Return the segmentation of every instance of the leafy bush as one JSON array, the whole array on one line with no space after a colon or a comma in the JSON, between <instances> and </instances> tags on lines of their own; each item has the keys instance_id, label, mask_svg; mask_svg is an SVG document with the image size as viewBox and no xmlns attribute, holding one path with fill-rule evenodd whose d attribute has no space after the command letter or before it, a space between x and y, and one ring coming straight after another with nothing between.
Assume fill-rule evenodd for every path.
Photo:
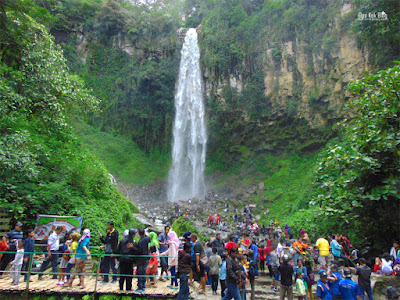
<instances>
[{"instance_id":1,"label":"leafy bush","mask_svg":"<svg viewBox=\"0 0 400 300\"><path fill-rule=\"evenodd\" d=\"M395 237L381 234L383 229L398 235L398 230L400 223L397 212L400 207L400 132L400 96L399 92L400 82L400 63L396 62L394 67L381 71L374 75L368 75L361 80L355 81L349 86L355 97L348 105L354 116L351 120L344 120L341 124L343 142L328 148L319 164L315 185L319 195L313 199L313 204L319 205L320 222L329 218L331 230L341 231L348 230L358 237L368 237L368 241L382 247L388 244Z\"/></svg>"},{"instance_id":2,"label":"leafy bush","mask_svg":"<svg viewBox=\"0 0 400 300\"><path fill-rule=\"evenodd\" d=\"M72 133L67 121L70 113L84 110L95 111L98 104L96 99L83 87L83 83L78 77L70 75L61 51L43 26L38 24L18 7L6 6L7 18L2 20L5 25L1 32L2 62L0 66L0 188L0 208L15 219L22 221L30 228L34 225L37 214L76 215L84 217L83 226L94 230L103 229L108 219L114 219L120 229L141 225L132 216L133 205L119 193L111 183L106 169L85 150L78 139ZM98 241L94 234L94 242Z\"/></svg>"}]
</instances>

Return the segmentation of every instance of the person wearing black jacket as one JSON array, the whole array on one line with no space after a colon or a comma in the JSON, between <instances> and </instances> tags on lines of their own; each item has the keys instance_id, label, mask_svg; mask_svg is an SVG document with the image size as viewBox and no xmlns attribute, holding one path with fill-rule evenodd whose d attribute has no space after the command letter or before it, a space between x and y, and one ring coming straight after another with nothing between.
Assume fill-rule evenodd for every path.
<instances>
[{"instance_id":1,"label":"person wearing black jacket","mask_svg":"<svg viewBox=\"0 0 400 300\"><path fill-rule=\"evenodd\" d=\"M124 282L126 282L126 290L128 291L132 289L133 261L133 257L126 256L119 256L120 268L120 272L119 287L122 291L124 287ZM135 234L135 229L129 229L129 235L125 238L121 240L116 251L119 255L134 255L134 246L135 242L133 238Z\"/></svg>"},{"instance_id":2,"label":"person wearing black jacket","mask_svg":"<svg viewBox=\"0 0 400 300\"><path fill-rule=\"evenodd\" d=\"M149 247L150 239L145 233L144 229L140 228L138 232L139 232L140 239L138 243L137 247L139 251L136 251L136 253L140 253L141 257L136 258L137 267L138 283L138 287L136 291L135 292L141 293L145 292L145 287L146 279L144 276L146 273L146 267L149 259L148 254L149 256Z\"/></svg>"},{"instance_id":3,"label":"person wearing black jacket","mask_svg":"<svg viewBox=\"0 0 400 300\"><path fill-rule=\"evenodd\" d=\"M289 300L293 300L293 275L294 271L292 266L290 265L289 264L289 259L288 255L284 254L280 261L281 265L278 267L281 277L280 299L281 300L283 300L286 295Z\"/></svg>"},{"instance_id":4,"label":"person wearing black jacket","mask_svg":"<svg viewBox=\"0 0 400 300\"><path fill-rule=\"evenodd\" d=\"M232 247L230 250L230 254L226 260L226 273L227 271L226 280L227 291L222 299L223 300L235 298L233 299L237 300L241 300L240 289L243 283L242 278L239 262L237 261L238 251L238 247Z\"/></svg>"},{"instance_id":5,"label":"person wearing black jacket","mask_svg":"<svg viewBox=\"0 0 400 300\"><path fill-rule=\"evenodd\" d=\"M106 254L101 262L100 268L102 274L106 274L110 273L110 268L113 274L112 284L115 284L117 281L117 270L115 267L115 257L112 256L112 254L116 254L118 243L119 235L118 231L114 227L114 222L109 220L107 227L107 233L104 238L99 231L99 236L101 241L104 245L105 254ZM103 284L108 283L108 275L103 275Z\"/></svg>"},{"instance_id":6,"label":"person wearing black jacket","mask_svg":"<svg viewBox=\"0 0 400 300\"><path fill-rule=\"evenodd\" d=\"M212 248L216 248L217 250L218 255L222 255L225 249L225 246L223 241L222 241L220 233L217 233L216 236L216 238L212 241L211 246L212 244Z\"/></svg>"}]
</instances>

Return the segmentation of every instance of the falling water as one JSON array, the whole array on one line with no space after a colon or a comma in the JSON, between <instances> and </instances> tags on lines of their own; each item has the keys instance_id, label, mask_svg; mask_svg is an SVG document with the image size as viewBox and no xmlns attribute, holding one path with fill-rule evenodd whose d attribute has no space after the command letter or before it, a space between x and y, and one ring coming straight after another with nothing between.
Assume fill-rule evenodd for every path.
<instances>
[{"instance_id":1,"label":"falling water","mask_svg":"<svg viewBox=\"0 0 400 300\"><path fill-rule=\"evenodd\" d=\"M176 111L173 132L172 166L169 174L168 191L168 201L186 200L193 197L203 197L205 191L204 174L206 155L206 144L207 140L205 122L205 113L202 94L202 84L199 58L200 60L200 53L197 40L197 33L195 29L191 28L187 32L181 52L181 57L178 84L175 99L175 107Z\"/></svg>"}]
</instances>

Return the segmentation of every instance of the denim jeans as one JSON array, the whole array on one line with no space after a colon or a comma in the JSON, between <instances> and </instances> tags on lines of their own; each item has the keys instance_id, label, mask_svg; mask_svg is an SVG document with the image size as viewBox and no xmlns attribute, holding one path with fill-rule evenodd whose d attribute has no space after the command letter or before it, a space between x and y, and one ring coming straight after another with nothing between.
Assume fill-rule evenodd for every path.
<instances>
[{"instance_id":1,"label":"denim jeans","mask_svg":"<svg viewBox=\"0 0 400 300\"><path fill-rule=\"evenodd\" d=\"M105 256L101 262L100 268L102 274L112 273L116 275L114 275L112 277L112 281L116 281L118 278L117 273L118 273L116 268L115 267L116 263L115 262L115 258L110 256ZM103 280L104 282L108 282L108 275L103 275ZM111 268L111 272L110 271Z\"/></svg>"},{"instance_id":2,"label":"denim jeans","mask_svg":"<svg viewBox=\"0 0 400 300\"><path fill-rule=\"evenodd\" d=\"M53 264L52 265L52 271L53 273L57 273L58 269L58 263L59 253L58 255L57 251L51 251L50 256L50 258L46 257L40 269L39 278L41 278L49 263ZM53 274L52 277L53 279L57 279L57 274Z\"/></svg>"},{"instance_id":3,"label":"denim jeans","mask_svg":"<svg viewBox=\"0 0 400 300\"><path fill-rule=\"evenodd\" d=\"M359 288L361 292L361 296L362 300L365 300L365 292L367 293L368 297L369 300L373 300L373 295L372 290L371 288L367 289L365 289L359 286Z\"/></svg>"},{"instance_id":4,"label":"denim jeans","mask_svg":"<svg viewBox=\"0 0 400 300\"><path fill-rule=\"evenodd\" d=\"M178 281L176 277L176 266L174 266L170 268L171 278L171 286L173 286L177 287L178 285Z\"/></svg>"},{"instance_id":5,"label":"denim jeans","mask_svg":"<svg viewBox=\"0 0 400 300\"><path fill-rule=\"evenodd\" d=\"M146 273L146 263L142 264L137 265L137 275L145 275ZM140 290L144 290L145 288L146 278L142 276L138 277L138 289Z\"/></svg>"},{"instance_id":6,"label":"denim jeans","mask_svg":"<svg viewBox=\"0 0 400 300\"><path fill-rule=\"evenodd\" d=\"M229 299L227 300L229 300L233 298L236 300L242 300L239 289L237 284L234 284L226 282L227 289L225 295L222 299L223 300Z\"/></svg>"},{"instance_id":7,"label":"denim jeans","mask_svg":"<svg viewBox=\"0 0 400 300\"><path fill-rule=\"evenodd\" d=\"M297 261L302 258L300 254L301 253L295 252L297 253L293 254L292 258L293 260L294 266L297 266Z\"/></svg>"},{"instance_id":8,"label":"denim jeans","mask_svg":"<svg viewBox=\"0 0 400 300\"><path fill-rule=\"evenodd\" d=\"M66 269L66 275L67 273L66 277L68 281L69 280L71 275L71 269L76 265L74 264L68 263Z\"/></svg>"},{"instance_id":9,"label":"denim jeans","mask_svg":"<svg viewBox=\"0 0 400 300\"><path fill-rule=\"evenodd\" d=\"M188 274L181 273L180 276L180 287L179 292L177 298L179 300L188 300L189 298L190 292L188 284Z\"/></svg>"}]
</instances>

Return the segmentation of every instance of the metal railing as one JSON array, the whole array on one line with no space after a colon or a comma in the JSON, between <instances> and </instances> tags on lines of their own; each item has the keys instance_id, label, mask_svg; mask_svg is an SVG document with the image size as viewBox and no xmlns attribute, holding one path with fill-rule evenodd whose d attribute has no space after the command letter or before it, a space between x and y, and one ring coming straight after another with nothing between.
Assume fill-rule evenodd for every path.
<instances>
[{"instance_id":1,"label":"metal railing","mask_svg":"<svg viewBox=\"0 0 400 300\"><path fill-rule=\"evenodd\" d=\"M157 257L157 259L164 257L168 258L169 257L177 258L177 256L164 256L156 255L158 256L148 255L132 255L110 254L101 253L99 254L94 253L90 255L90 261L93 262L93 258L98 258L97 261L96 271L97 272L93 273L93 267L92 272L78 273L73 272L72 268L70 273L60 272L45 272L49 267L42 271L32 271L33 260L33 256L41 254L47 255L58 254L57 267L59 269L59 258L63 255L68 255L71 257L75 257L76 253L72 254L73 253L43 252L25 252L24 255L29 254L28 269L27 271L10 271L12 270L3 271L3 276L5 272L6 273L19 272L22 278L27 273L26 286L24 290L27 294L29 293L30 281L32 275L37 275L41 276L46 275L67 275L74 276L72 275L87 276L95 277L95 283L93 291L93 294L96 295L98 286L99 277L104 275L116 277L121 276L137 278L143 277L148 278L154 278L159 274L151 275L124 274L118 273L117 274L111 273L100 273L101 262L104 257L110 256L116 259L121 257L140 258L146 258ZM0 251L0 255L2 253L5 255L16 254L18 251ZM164 278L175 278L175 276L164 276ZM88 260L88 258L85 258L85 264ZM52 266L50 263L50 269ZM23 265L26 263L24 261Z\"/></svg>"}]
</instances>

